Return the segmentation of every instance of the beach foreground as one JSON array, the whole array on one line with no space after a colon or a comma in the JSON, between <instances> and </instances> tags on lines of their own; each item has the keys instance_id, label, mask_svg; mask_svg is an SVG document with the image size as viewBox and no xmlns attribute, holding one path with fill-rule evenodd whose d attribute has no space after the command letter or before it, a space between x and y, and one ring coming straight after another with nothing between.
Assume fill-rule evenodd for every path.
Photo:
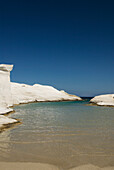
<instances>
[{"instance_id":1,"label":"beach foreground","mask_svg":"<svg viewBox=\"0 0 114 170\"><path fill-rule=\"evenodd\" d=\"M32 163L28 162L30 163L26 163L14 162L16 163L12 162L0 162L0 170L62 170L62 169L57 167L53 165L46 164L36 163ZM114 170L114 167L110 167L100 168L96 166L89 164L91 165L84 165L69 169L70 170Z\"/></svg>"}]
</instances>

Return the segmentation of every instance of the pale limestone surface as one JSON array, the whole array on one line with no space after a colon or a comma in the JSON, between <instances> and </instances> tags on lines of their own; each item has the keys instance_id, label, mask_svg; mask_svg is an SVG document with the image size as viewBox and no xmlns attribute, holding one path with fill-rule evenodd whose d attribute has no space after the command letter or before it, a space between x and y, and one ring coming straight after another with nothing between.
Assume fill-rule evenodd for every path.
<instances>
[{"instance_id":1,"label":"pale limestone surface","mask_svg":"<svg viewBox=\"0 0 114 170\"><path fill-rule=\"evenodd\" d=\"M105 94L107 95L102 95L96 96L89 101L93 103L94 103L100 106L114 106L114 94Z\"/></svg>"},{"instance_id":2,"label":"pale limestone surface","mask_svg":"<svg viewBox=\"0 0 114 170\"><path fill-rule=\"evenodd\" d=\"M14 65L7 65L1 64L0 67L0 114L2 114L12 111L12 109L8 107L13 105L12 100L11 90L10 77L10 71L12 70L13 66Z\"/></svg>"},{"instance_id":3,"label":"pale limestone surface","mask_svg":"<svg viewBox=\"0 0 114 170\"><path fill-rule=\"evenodd\" d=\"M27 103L29 102L46 101L55 101L72 100L81 100L81 98L77 96L71 95L68 94L62 91L60 91L50 86L47 86L38 84L32 85L34 86L23 84L15 83L11 83L11 91L13 99L13 104Z\"/></svg>"},{"instance_id":4,"label":"pale limestone surface","mask_svg":"<svg viewBox=\"0 0 114 170\"><path fill-rule=\"evenodd\" d=\"M17 121L17 120L10 118L7 117L3 115L0 115L0 129L3 125L10 124L18 122Z\"/></svg>"},{"instance_id":5,"label":"pale limestone surface","mask_svg":"<svg viewBox=\"0 0 114 170\"><path fill-rule=\"evenodd\" d=\"M3 114L13 111L13 109L9 107L13 105L13 103L11 91L10 76L10 72L13 68L13 65L7 65L1 64L0 67L0 114ZM5 117L7 116L0 115L0 128L4 126L3 125L9 124L17 122L17 120L11 118Z\"/></svg>"}]
</instances>

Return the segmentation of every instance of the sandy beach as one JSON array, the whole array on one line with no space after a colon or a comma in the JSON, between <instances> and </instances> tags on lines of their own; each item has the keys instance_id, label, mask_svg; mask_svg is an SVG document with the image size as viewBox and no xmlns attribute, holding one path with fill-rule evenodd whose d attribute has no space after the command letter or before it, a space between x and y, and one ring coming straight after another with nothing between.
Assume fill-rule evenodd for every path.
<instances>
[{"instance_id":1,"label":"sandy beach","mask_svg":"<svg viewBox=\"0 0 114 170\"><path fill-rule=\"evenodd\" d=\"M13 162L0 162L0 170L62 170L62 169L53 165L46 164L36 163L29 163L31 162L27 163ZM89 164L91 165L84 165L77 167L69 169L70 170L114 170L114 167L110 167L100 168L96 166Z\"/></svg>"}]
</instances>

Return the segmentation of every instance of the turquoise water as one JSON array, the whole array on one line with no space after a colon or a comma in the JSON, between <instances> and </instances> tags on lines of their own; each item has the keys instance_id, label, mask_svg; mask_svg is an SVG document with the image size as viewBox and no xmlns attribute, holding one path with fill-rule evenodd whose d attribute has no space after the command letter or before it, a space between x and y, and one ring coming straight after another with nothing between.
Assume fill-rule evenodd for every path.
<instances>
[{"instance_id":1,"label":"turquoise water","mask_svg":"<svg viewBox=\"0 0 114 170\"><path fill-rule=\"evenodd\" d=\"M0 134L0 161L31 162L36 162L53 164L65 169L85 164L91 164L96 165L101 167L110 166L114 166L114 107L106 107L92 106L88 105L88 100L85 101L61 102L54 102L34 103L30 104L22 105L15 107L15 113L8 116L11 117L21 119L22 124L14 126L13 128L10 128Z\"/></svg>"}]
</instances>

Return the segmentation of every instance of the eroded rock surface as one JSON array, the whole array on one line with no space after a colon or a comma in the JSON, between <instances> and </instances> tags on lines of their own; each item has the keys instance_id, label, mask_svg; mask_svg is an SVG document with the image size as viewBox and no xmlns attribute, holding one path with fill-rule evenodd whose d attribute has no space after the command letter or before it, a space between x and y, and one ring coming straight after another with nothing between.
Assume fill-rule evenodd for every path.
<instances>
[{"instance_id":1,"label":"eroded rock surface","mask_svg":"<svg viewBox=\"0 0 114 170\"><path fill-rule=\"evenodd\" d=\"M103 105L106 106L114 106L114 94L105 94L107 95L102 95L96 96L89 101L93 103L94 103L98 105L103 106Z\"/></svg>"}]
</instances>

